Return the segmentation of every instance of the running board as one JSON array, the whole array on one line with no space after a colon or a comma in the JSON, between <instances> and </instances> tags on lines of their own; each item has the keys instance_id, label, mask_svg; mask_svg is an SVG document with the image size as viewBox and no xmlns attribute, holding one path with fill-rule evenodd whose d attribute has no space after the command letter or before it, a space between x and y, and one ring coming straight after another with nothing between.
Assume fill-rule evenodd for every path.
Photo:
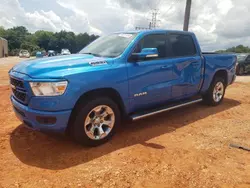
<instances>
[{"instance_id":1,"label":"running board","mask_svg":"<svg viewBox=\"0 0 250 188\"><path fill-rule=\"evenodd\" d=\"M202 99L195 99L197 100L187 101L177 105L168 106L164 108L159 109L159 107L157 110L153 111L148 111L142 114L135 114L131 116L131 117L133 121L137 120L150 116L160 113L172 110L178 108L186 106L197 103L202 101Z\"/></svg>"}]
</instances>

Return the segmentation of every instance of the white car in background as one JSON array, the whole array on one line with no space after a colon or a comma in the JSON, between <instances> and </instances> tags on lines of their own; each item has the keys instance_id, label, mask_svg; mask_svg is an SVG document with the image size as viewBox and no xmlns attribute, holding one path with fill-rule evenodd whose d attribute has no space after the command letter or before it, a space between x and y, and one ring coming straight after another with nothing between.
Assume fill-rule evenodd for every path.
<instances>
[{"instance_id":1,"label":"white car in background","mask_svg":"<svg viewBox=\"0 0 250 188\"><path fill-rule=\"evenodd\" d=\"M61 51L61 55L70 55L72 53L68 50L70 49L62 49Z\"/></svg>"},{"instance_id":2,"label":"white car in background","mask_svg":"<svg viewBox=\"0 0 250 188\"><path fill-rule=\"evenodd\" d=\"M30 58L30 52L29 54L28 50L20 50L19 55L20 58L24 58L22 57L26 58Z\"/></svg>"}]
</instances>

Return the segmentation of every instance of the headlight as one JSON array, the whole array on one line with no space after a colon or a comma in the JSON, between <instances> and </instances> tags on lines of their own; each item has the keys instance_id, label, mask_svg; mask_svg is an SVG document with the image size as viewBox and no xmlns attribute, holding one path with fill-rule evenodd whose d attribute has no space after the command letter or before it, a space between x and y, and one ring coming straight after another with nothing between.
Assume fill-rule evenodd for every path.
<instances>
[{"instance_id":1,"label":"headlight","mask_svg":"<svg viewBox=\"0 0 250 188\"><path fill-rule=\"evenodd\" d=\"M65 91L67 87L68 82L66 81L61 81L59 82L31 82L29 83L33 92L35 96L55 96L62 95Z\"/></svg>"}]
</instances>

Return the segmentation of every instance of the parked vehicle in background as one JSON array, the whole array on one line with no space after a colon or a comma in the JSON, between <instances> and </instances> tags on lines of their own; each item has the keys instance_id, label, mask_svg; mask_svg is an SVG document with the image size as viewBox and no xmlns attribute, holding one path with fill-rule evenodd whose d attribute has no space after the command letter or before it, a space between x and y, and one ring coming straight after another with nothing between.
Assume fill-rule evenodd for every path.
<instances>
[{"instance_id":1,"label":"parked vehicle in background","mask_svg":"<svg viewBox=\"0 0 250 188\"><path fill-rule=\"evenodd\" d=\"M238 61L236 70L236 74L238 75L242 75L246 73L250 72L250 54L237 54L237 61Z\"/></svg>"},{"instance_id":2,"label":"parked vehicle in background","mask_svg":"<svg viewBox=\"0 0 250 188\"><path fill-rule=\"evenodd\" d=\"M143 31L123 32L101 37L90 44L78 53L67 57L63 56L23 62L19 63L9 71L12 87L11 99L16 116L28 126L34 129L69 133L78 143L94 146L102 144L112 137L123 118L128 118L134 121L143 118L162 112L203 101L209 105L216 106L222 102L227 86L233 83L235 79L235 72L237 59L235 55L225 54L202 53L198 42L194 34L190 32L161 30L145 30Z\"/></svg>"},{"instance_id":3,"label":"parked vehicle in background","mask_svg":"<svg viewBox=\"0 0 250 188\"><path fill-rule=\"evenodd\" d=\"M70 49L62 49L61 51L61 55L70 55L72 53L68 50Z\"/></svg>"},{"instance_id":4,"label":"parked vehicle in background","mask_svg":"<svg viewBox=\"0 0 250 188\"><path fill-rule=\"evenodd\" d=\"M47 56L48 54L44 49L42 52L43 56Z\"/></svg>"},{"instance_id":5,"label":"parked vehicle in background","mask_svg":"<svg viewBox=\"0 0 250 188\"><path fill-rule=\"evenodd\" d=\"M48 53L45 51L37 51L36 54L36 58L42 58L46 56L47 56Z\"/></svg>"},{"instance_id":6,"label":"parked vehicle in background","mask_svg":"<svg viewBox=\"0 0 250 188\"><path fill-rule=\"evenodd\" d=\"M55 56L56 56L56 52L53 50L48 50L48 57Z\"/></svg>"},{"instance_id":7,"label":"parked vehicle in background","mask_svg":"<svg viewBox=\"0 0 250 188\"><path fill-rule=\"evenodd\" d=\"M43 57L43 53L41 51L37 51L36 54L36 58L42 58Z\"/></svg>"},{"instance_id":8,"label":"parked vehicle in background","mask_svg":"<svg viewBox=\"0 0 250 188\"><path fill-rule=\"evenodd\" d=\"M22 57L26 58L30 58L30 52L29 54L28 50L20 50L19 55L20 58L24 58Z\"/></svg>"}]
</instances>

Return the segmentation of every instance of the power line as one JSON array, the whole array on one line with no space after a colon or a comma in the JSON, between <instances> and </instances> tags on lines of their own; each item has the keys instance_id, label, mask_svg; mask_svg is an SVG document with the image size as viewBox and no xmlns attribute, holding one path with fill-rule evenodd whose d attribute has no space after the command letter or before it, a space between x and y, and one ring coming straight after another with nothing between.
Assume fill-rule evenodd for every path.
<instances>
[{"instance_id":1,"label":"power line","mask_svg":"<svg viewBox=\"0 0 250 188\"><path fill-rule=\"evenodd\" d=\"M170 6L167 10L166 12L165 10L165 14L164 12L163 15L164 17L173 7L176 3L180 2L180 0L173 0Z\"/></svg>"},{"instance_id":2,"label":"power line","mask_svg":"<svg viewBox=\"0 0 250 188\"><path fill-rule=\"evenodd\" d=\"M162 2L162 0L159 0L157 4L156 5L156 9Z\"/></svg>"},{"instance_id":3,"label":"power line","mask_svg":"<svg viewBox=\"0 0 250 188\"><path fill-rule=\"evenodd\" d=\"M148 30L149 28L144 27L140 27L136 26L135 29L138 30Z\"/></svg>"}]
</instances>

